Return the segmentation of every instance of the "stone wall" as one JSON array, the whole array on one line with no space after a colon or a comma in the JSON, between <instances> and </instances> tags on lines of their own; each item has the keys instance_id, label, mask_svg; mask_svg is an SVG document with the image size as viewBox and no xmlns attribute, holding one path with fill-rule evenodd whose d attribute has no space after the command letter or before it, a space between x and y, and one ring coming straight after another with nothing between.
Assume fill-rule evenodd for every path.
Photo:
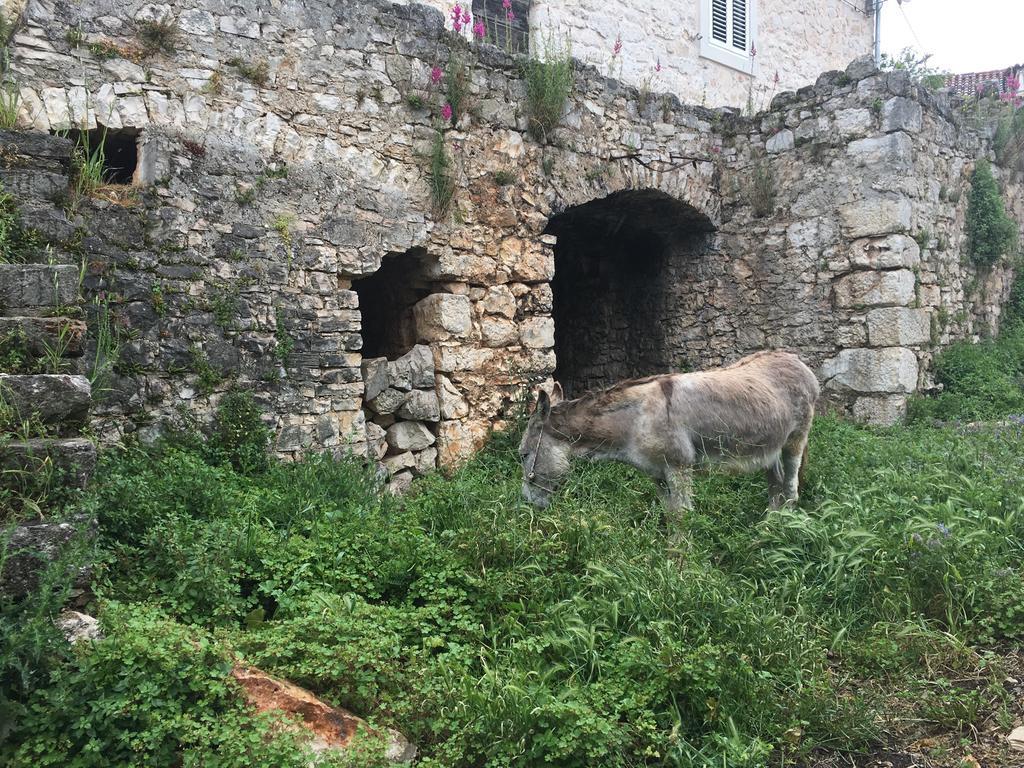
<instances>
[{"instance_id":1,"label":"stone wall","mask_svg":"<svg viewBox=\"0 0 1024 768\"><path fill-rule=\"evenodd\" d=\"M851 60L871 52L873 37L873 17L863 12L867 3L854 0L757 0L757 21L751 37L756 53L740 70L701 56L701 0L657 0L653 2L594 3L587 0L535 0L531 14L531 33L534 43L553 33L570 37L574 55L607 74L612 74L633 86L674 93L685 102L715 107L722 106L765 108L777 92L796 89L814 82L821 72L843 67ZM613 47L617 37L622 40L622 52L613 59Z\"/></svg>"},{"instance_id":2,"label":"stone wall","mask_svg":"<svg viewBox=\"0 0 1024 768\"><path fill-rule=\"evenodd\" d=\"M897 75L878 75L863 65L824 76L812 87L775 97L770 111L752 120L652 96L581 66L561 125L542 145L527 132L527 101L518 63L493 46L474 46L444 30L442 15L421 5L285 0L272 11L252 0L226 6L215 0L181 0L173 5L100 0L71 4L34 0L12 45L12 73L22 85L24 128L45 131L77 126L140 131L136 196L103 193L81 200L55 242L85 260L87 299L109 308L123 343L116 374L92 411L97 432L110 440L187 415L206 418L223 393L237 386L253 392L277 434L276 449L285 456L312 449L371 451L400 474L461 460L510 417L531 388L556 372L577 389L607 384L622 376L718 364L765 346L795 347L820 371L837 403L872 421L898 417L907 391L925 383L934 346L995 327L1009 273L1000 267L980 277L961 258L966 175L986 146L941 104ZM468 102L443 135L456 189L449 212L440 216L431 195L429 161L444 98L430 81L431 68L451 66L454 51L467 68ZM139 24L153 18L168 18L180 31L171 51L140 52ZM384 263L413 265L395 291L372 283ZM759 176L777 190L767 206L756 193ZM414 357L418 382L400 378ZM1020 189L1009 188L1014 208L1020 213ZM400 283L402 268L377 283Z\"/></svg>"}]
</instances>

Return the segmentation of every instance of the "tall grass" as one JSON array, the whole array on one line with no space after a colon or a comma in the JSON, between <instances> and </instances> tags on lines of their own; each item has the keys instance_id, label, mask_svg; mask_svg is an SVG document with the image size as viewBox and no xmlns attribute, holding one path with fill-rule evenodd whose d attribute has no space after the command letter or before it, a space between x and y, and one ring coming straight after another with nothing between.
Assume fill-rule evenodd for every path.
<instances>
[{"instance_id":1,"label":"tall grass","mask_svg":"<svg viewBox=\"0 0 1024 768\"><path fill-rule=\"evenodd\" d=\"M560 51L549 37L542 56L530 57L523 62L522 70L526 88L528 118L530 131L538 141L546 142L551 133L561 120L574 83L573 61L570 46L566 43Z\"/></svg>"}]
</instances>

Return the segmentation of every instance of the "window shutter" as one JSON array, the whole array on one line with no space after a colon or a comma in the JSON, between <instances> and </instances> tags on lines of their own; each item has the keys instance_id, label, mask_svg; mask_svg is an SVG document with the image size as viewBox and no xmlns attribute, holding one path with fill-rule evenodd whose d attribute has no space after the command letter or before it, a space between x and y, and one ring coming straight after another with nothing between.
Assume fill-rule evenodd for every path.
<instances>
[{"instance_id":1,"label":"window shutter","mask_svg":"<svg viewBox=\"0 0 1024 768\"><path fill-rule=\"evenodd\" d=\"M726 45L728 41L728 19L727 17L729 0L711 0L712 11L711 28L712 37L715 41ZM734 2L743 2L746 0L731 0Z\"/></svg>"},{"instance_id":2,"label":"window shutter","mask_svg":"<svg viewBox=\"0 0 1024 768\"><path fill-rule=\"evenodd\" d=\"M732 4L732 38L731 43L733 47L741 51L746 52L747 48L747 0L731 0Z\"/></svg>"}]
</instances>

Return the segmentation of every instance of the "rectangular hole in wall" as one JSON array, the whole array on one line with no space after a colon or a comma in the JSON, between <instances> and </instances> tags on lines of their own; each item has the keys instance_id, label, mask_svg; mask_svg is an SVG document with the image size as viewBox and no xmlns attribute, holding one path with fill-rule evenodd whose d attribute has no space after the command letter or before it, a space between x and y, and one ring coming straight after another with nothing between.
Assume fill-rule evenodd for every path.
<instances>
[{"instance_id":1,"label":"rectangular hole in wall","mask_svg":"<svg viewBox=\"0 0 1024 768\"><path fill-rule=\"evenodd\" d=\"M101 126L95 129L84 131L76 129L68 132L67 136L72 142L76 150L91 158L102 157L102 172L103 182L107 184L129 185L135 182L139 158L139 145L140 131L134 128L110 129Z\"/></svg>"}]
</instances>

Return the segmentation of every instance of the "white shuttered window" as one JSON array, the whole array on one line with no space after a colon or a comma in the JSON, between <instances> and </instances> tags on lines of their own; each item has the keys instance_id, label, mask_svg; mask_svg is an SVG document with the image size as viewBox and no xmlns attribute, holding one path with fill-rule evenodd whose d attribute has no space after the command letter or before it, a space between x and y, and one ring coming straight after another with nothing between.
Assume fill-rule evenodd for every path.
<instances>
[{"instance_id":1,"label":"white shuttered window","mask_svg":"<svg viewBox=\"0 0 1024 768\"><path fill-rule=\"evenodd\" d=\"M755 29L756 20L754 6L757 0L701 0L701 55L732 67L748 72L753 72L754 60L750 55Z\"/></svg>"}]
</instances>

